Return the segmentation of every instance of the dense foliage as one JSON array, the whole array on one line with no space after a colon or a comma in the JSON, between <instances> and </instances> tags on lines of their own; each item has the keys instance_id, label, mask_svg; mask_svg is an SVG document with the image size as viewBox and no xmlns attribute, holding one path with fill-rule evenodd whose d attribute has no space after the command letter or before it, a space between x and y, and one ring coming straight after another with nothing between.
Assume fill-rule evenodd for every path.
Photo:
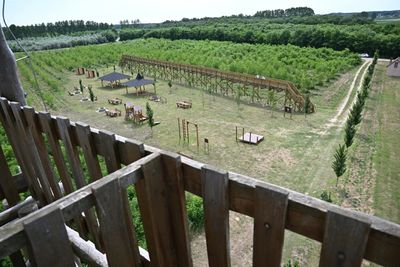
<instances>
[{"instance_id":1,"label":"dense foliage","mask_svg":"<svg viewBox=\"0 0 400 267\"><path fill-rule=\"evenodd\" d=\"M94 44L99 44L116 41L117 35L113 30L108 30L97 33L93 33L85 32L84 34L75 36L71 35L63 35L48 37L35 37L20 39L19 41L22 46L29 51L33 51L55 49L70 47L87 45ZM8 43L10 47L14 52L18 52L22 51L22 50L15 40L9 40Z\"/></svg>"},{"instance_id":2,"label":"dense foliage","mask_svg":"<svg viewBox=\"0 0 400 267\"><path fill-rule=\"evenodd\" d=\"M371 24L337 25L328 23L320 24L311 24L277 23L273 20L254 18L248 19L244 18L242 19L230 19L223 21L201 21L197 23L184 23L166 24L155 28L135 29L125 29L121 30L120 35L121 40L128 40L138 38L164 38L173 40L182 39L230 41L238 43L267 44L290 44L302 47L327 47L336 50L342 50L347 48L354 52L373 54L376 49L379 49L381 55L385 57L397 57L400 53L400 24ZM313 21L315 17L304 17Z\"/></svg>"},{"instance_id":3,"label":"dense foliage","mask_svg":"<svg viewBox=\"0 0 400 267\"><path fill-rule=\"evenodd\" d=\"M112 29L113 25L106 23L99 23L92 21L74 20L64 21L60 21L53 23L44 23L32 25L22 26L18 26L13 24L9 27L12 32L16 38L35 37L62 35L78 32L87 31L92 31ZM4 32L7 39L9 39L12 37L10 33L5 28Z\"/></svg>"},{"instance_id":4,"label":"dense foliage","mask_svg":"<svg viewBox=\"0 0 400 267\"><path fill-rule=\"evenodd\" d=\"M128 54L151 58L211 67L224 70L289 80L295 83L299 88L306 90L321 85L334 78L339 74L360 63L360 58L356 55L347 50L339 52L329 49L300 48L292 45L280 46L241 44L237 44L229 42L205 41L195 41L183 40L175 41L155 39L140 40L94 46L77 47L69 49L47 51L32 53L33 66L42 84L46 83L51 92L57 92L62 85L62 78L59 74L66 70L71 71L80 66L91 68L98 68L108 64L117 64L121 58L122 54ZM20 61L18 65L21 73L24 78L25 86L29 88L33 82L33 78L26 61ZM50 105L53 100L51 94L44 94L45 100Z\"/></svg>"}]
</instances>

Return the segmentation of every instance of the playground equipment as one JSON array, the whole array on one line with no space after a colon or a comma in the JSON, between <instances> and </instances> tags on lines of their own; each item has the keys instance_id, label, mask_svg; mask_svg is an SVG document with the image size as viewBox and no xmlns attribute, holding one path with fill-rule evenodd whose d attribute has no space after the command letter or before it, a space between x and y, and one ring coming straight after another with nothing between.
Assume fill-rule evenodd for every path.
<instances>
[{"instance_id":1,"label":"playground equipment","mask_svg":"<svg viewBox=\"0 0 400 267\"><path fill-rule=\"evenodd\" d=\"M236 142L241 141L241 142L259 145L257 144L264 140L264 137L261 135L255 134L251 132L245 132L244 128L242 126L242 134L239 138L238 135L238 128L236 125Z\"/></svg>"},{"instance_id":2,"label":"playground equipment","mask_svg":"<svg viewBox=\"0 0 400 267\"><path fill-rule=\"evenodd\" d=\"M76 70L76 75L84 75L85 73L85 69L82 67L78 67Z\"/></svg>"},{"instance_id":3,"label":"playground equipment","mask_svg":"<svg viewBox=\"0 0 400 267\"><path fill-rule=\"evenodd\" d=\"M197 149L199 149L199 139L198 128L198 124L185 120L187 119L182 119L178 118L178 124L179 140L180 142L183 138L183 143L185 143L189 144L190 139L189 129L189 125L191 124L195 127L196 135L196 139Z\"/></svg>"},{"instance_id":4,"label":"playground equipment","mask_svg":"<svg viewBox=\"0 0 400 267\"><path fill-rule=\"evenodd\" d=\"M293 83L288 81L268 78L262 78L252 75L223 71L216 69L184 64L174 63L166 61L156 60L127 55L123 55L120 62L120 67L126 67L132 70L149 76L205 89L211 93L226 96L230 96L236 99L247 99L252 103L262 103L267 101L265 91L271 89L279 92L283 92L285 98L284 105L290 104L293 105L294 111L302 112L306 102L304 97ZM315 105L310 102L309 111L311 113L315 112Z\"/></svg>"}]
</instances>

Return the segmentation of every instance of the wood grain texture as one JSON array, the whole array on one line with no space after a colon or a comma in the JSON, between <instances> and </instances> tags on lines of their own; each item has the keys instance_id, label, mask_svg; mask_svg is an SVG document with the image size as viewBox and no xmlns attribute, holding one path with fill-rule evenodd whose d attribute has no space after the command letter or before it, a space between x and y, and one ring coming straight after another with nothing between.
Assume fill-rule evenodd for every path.
<instances>
[{"instance_id":1,"label":"wood grain texture","mask_svg":"<svg viewBox=\"0 0 400 267\"><path fill-rule=\"evenodd\" d=\"M254 219L253 251L253 266L257 267L264 266L281 266L282 251L284 242L284 234L286 218L286 213L288 201L288 195L287 193L272 187L255 186Z\"/></svg>"},{"instance_id":2,"label":"wood grain texture","mask_svg":"<svg viewBox=\"0 0 400 267\"><path fill-rule=\"evenodd\" d=\"M203 203L205 219L205 229L207 248L209 267L217 267L230 266L230 252L229 229L229 208L228 173L220 171L208 166L206 166L201 169L202 179L202 183Z\"/></svg>"},{"instance_id":3,"label":"wood grain texture","mask_svg":"<svg viewBox=\"0 0 400 267\"><path fill-rule=\"evenodd\" d=\"M105 184L98 186L96 185L92 187L93 194L95 198L95 203L99 221L100 223L100 232L108 262L110 267L119 267L140 266L140 257L137 245L132 243L128 233L131 231L131 226L126 224L124 212L124 205L122 199L123 195L117 179L115 179Z\"/></svg>"},{"instance_id":4,"label":"wood grain texture","mask_svg":"<svg viewBox=\"0 0 400 267\"><path fill-rule=\"evenodd\" d=\"M38 216L34 216L24 222L24 227L28 242L28 249L31 265L40 267L42 266L67 267L74 266L74 258L71 246L68 237L61 211L58 209L49 210L45 213L43 213Z\"/></svg>"},{"instance_id":5,"label":"wood grain texture","mask_svg":"<svg viewBox=\"0 0 400 267\"><path fill-rule=\"evenodd\" d=\"M361 266L362 261L366 246L370 229L370 224L344 215L333 211L328 211L327 215L323 242L322 246L319 266L326 266L331 267L337 266L344 267Z\"/></svg>"}]
</instances>

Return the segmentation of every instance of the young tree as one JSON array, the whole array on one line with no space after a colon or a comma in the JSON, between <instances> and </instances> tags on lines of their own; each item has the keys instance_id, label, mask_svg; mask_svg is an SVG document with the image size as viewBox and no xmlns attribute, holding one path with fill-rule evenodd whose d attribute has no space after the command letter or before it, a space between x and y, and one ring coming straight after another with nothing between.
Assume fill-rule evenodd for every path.
<instances>
[{"instance_id":1,"label":"young tree","mask_svg":"<svg viewBox=\"0 0 400 267\"><path fill-rule=\"evenodd\" d=\"M304 113L306 118L307 113L309 113L310 106L311 104L309 95L308 92L305 96L304 109Z\"/></svg>"},{"instance_id":2,"label":"young tree","mask_svg":"<svg viewBox=\"0 0 400 267\"><path fill-rule=\"evenodd\" d=\"M81 94L83 94L83 90L84 88L82 82L81 78L80 80L79 78L79 82Z\"/></svg>"},{"instance_id":3,"label":"young tree","mask_svg":"<svg viewBox=\"0 0 400 267\"><path fill-rule=\"evenodd\" d=\"M170 79L168 82L169 90L170 88L169 93L171 93L172 83L172 82Z\"/></svg>"},{"instance_id":4,"label":"young tree","mask_svg":"<svg viewBox=\"0 0 400 267\"><path fill-rule=\"evenodd\" d=\"M90 100L93 102L97 99L96 98L93 92L92 87L90 84L88 87Z\"/></svg>"},{"instance_id":5,"label":"young tree","mask_svg":"<svg viewBox=\"0 0 400 267\"><path fill-rule=\"evenodd\" d=\"M345 136L344 140L347 148L351 146L352 145L354 136L355 136L356 130L355 126L350 119L348 119L345 126Z\"/></svg>"},{"instance_id":6,"label":"young tree","mask_svg":"<svg viewBox=\"0 0 400 267\"><path fill-rule=\"evenodd\" d=\"M148 102L146 104L146 114L148 118L148 124L151 129L151 132L154 125L155 125L153 115L154 115L153 111L150 106Z\"/></svg>"},{"instance_id":7,"label":"young tree","mask_svg":"<svg viewBox=\"0 0 400 267\"><path fill-rule=\"evenodd\" d=\"M332 163L332 169L333 169L335 173L337 178L336 182L336 186L337 186L339 177L343 175L345 173L346 169L347 150L345 145L339 145L339 146L336 150L334 156L334 160Z\"/></svg>"}]
</instances>

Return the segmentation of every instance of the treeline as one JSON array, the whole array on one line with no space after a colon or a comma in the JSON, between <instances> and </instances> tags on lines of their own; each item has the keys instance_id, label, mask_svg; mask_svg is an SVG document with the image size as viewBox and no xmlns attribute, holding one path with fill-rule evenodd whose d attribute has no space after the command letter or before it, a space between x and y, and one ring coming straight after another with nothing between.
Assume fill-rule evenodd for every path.
<instances>
[{"instance_id":1,"label":"treeline","mask_svg":"<svg viewBox=\"0 0 400 267\"><path fill-rule=\"evenodd\" d=\"M60 35L53 37L33 37L25 38L18 41L27 51L34 51L55 49L72 47L96 44L101 44L110 42L114 42L118 36L116 32L112 30L106 30L104 31L95 33L86 32L85 34L76 36L66 35ZM21 47L17 43L17 42L11 39L8 43L10 47L13 52L22 52Z\"/></svg>"},{"instance_id":2,"label":"treeline","mask_svg":"<svg viewBox=\"0 0 400 267\"><path fill-rule=\"evenodd\" d=\"M38 37L60 35L69 34L78 32L89 31L94 31L111 29L113 26L112 24L104 23L98 23L93 21L73 20L67 20L63 21L59 21L54 23L45 23L23 26L18 26L13 24L9 26L13 34L18 38L34 37ZM3 29L8 40L11 36L10 32L7 29Z\"/></svg>"},{"instance_id":3,"label":"treeline","mask_svg":"<svg viewBox=\"0 0 400 267\"><path fill-rule=\"evenodd\" d=\"M252 23L222 23L202 24L197 26L163 27L148 29L124 29L120 31L120 40L129 40L139 38L163 38L173 40L181 39L206 40L229 41L239 43L284 45L290 44L302 47L313 47L317 48L326 47L338 50L348 49L352 52L373 54L376 49L379 49L381 55L385 57L396 57L400 55L400 24L345 25L341 26L330 24L313 25L295 24L272 24L267 22L260 21Z\"/></svg>"},{"instance_id":4,"label":"treeline","mask_svg":"<svg viewBox=\"0 0 400 267\"><path fill-rule=\"evenodd\" d=\"M283 10L284 9L269 10L259 11L255 13L254 17L276 18L286 17L299 16L311 16L315 15L314 10L308 7L293 7L295 8L291 8Z\"/></svg>"}]
</instances>

